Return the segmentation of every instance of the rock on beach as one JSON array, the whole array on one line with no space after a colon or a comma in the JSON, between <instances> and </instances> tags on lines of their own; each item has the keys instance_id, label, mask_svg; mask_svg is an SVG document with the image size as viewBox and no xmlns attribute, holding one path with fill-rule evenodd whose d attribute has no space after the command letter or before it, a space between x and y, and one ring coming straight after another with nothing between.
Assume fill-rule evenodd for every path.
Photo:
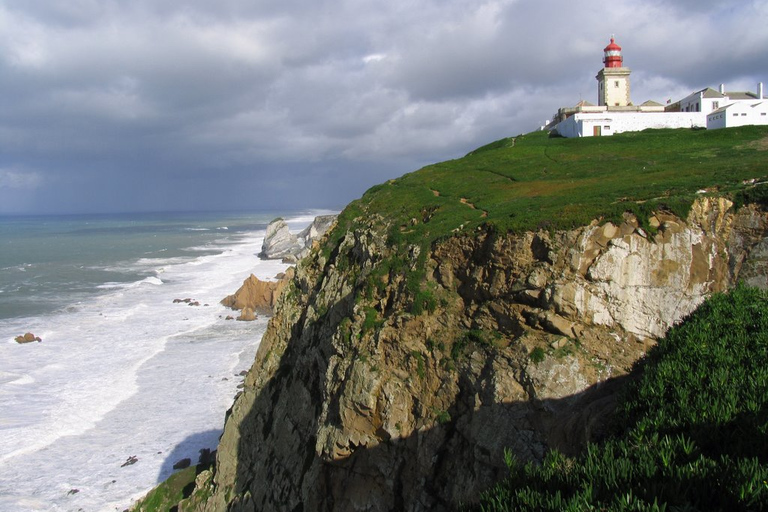
<instances>
[{"instance_id":1,"label":"rock on beach","mask_svg":"<svg viewBox=\"0 0 768 512\"><path fill-rule=\"evenodd\" d=\"M39 336L35 336L32 332L28 332L23 335L15 337L16 342L20 344L24 344L34 342L40 342L43 340Z\"/></svg>"},{"instance_id":2,"label":"rock on beach","mask_svg":"<svg viewBox=\"0 0 768 512\"><path fill-rule=\"evenodd\" d=\"M263 281L252 274L246 279L236 293L225 298L220 302L225 306L235 310L241 310L241 314L238 320L254 320L256 312L267 314L271 314L273 308L280 294L294 274L294 269L290 267L279 281Z\"/></svg>"}]
</instances>

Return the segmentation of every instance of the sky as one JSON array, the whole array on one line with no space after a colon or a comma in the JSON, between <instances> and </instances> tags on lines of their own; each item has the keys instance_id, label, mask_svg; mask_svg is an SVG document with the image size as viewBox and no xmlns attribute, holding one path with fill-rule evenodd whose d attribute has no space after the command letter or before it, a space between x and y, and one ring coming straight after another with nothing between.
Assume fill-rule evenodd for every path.
<instances>
[{"instance_id":1,"label":"sky","mask_svg":"<svg viewBox=\"0 0 768 512\"><path fill-rule=\"evenodd\" d=\"M768 82L768 0L600 0L0 0L0 214L100 213L125 211L339 209L374 185L435 162L457 158L486 143L538 129L562 106L572 106L582 99L597 103L596 73L602 68L602 52L613 34L623 49L624 65L631 69L632 102L677 100L696 90L725 84L727 91L756 91L758 82Z\"/></svg>"}]
</instances>

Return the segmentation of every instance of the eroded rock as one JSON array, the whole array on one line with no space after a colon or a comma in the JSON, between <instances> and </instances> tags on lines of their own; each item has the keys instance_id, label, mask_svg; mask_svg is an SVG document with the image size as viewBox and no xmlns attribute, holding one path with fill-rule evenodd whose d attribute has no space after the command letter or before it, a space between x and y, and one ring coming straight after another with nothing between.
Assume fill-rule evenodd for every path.
<instances>
[{"instance_id":1,"label":"eroded rock","mask_svg":"<svg viewBox=\"0 0 768 512\"><path fill-rule=\"evenodd\" d=\"M284 219L278 218L272 221L268 226L259 256L265 259L280 259L289 263L294 263L306 256L316 240L323 236L335 222L337 215L324 215L315 217L312 223L299 233L295 235L291 233L288 225Z\"/></svg>"},{"instance_id":2,"label":"eroded rock","mask_svg":"<svg viewBox=\"0 0 768 512\"><path fill-rule=\"evenodd\" d=\"M32 332L28 332L22 335L15 337L15 341L20 344L23 344L35 342L40 342L43 340L39 336L35 336Z\"/></svg>"},{"instance_id":3,"label":"eroded rock","mask_svg":"<svg viewBox=\"0 0 768 512\"><path fill-rule=\"evenodd\" d=\"M247 308L255 312L259 312L267 314L271 314L277 300L283 290L293 277L295 272L291 267L283 274L282 278L276 281L263 281L252 274L246 279L236 293L225 298L220 302L225 306L237 310L243 310Z\"/></svg>"}]
</instances>

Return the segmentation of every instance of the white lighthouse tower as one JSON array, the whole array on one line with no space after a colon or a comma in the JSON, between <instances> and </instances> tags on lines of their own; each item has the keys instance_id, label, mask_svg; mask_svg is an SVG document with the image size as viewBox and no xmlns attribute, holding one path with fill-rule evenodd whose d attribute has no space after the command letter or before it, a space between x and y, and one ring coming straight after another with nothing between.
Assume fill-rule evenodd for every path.
<instances>
[{"instance_id":1,"label":"white lighthouse tower","mask_svg":"<svg viewBox=\"0 0 768 512\"><path fill-rule=\"evenodd\" d=\"M604 68L600 70L596 77L598 84L598 105L610 107L622 107L631 105L630 96L630 82L629 78L631 71L629 68L623 67L623 59L620 46L616 43L614 38L612 37L609 45L604 48Z\"/></svg>"}]
</instances>

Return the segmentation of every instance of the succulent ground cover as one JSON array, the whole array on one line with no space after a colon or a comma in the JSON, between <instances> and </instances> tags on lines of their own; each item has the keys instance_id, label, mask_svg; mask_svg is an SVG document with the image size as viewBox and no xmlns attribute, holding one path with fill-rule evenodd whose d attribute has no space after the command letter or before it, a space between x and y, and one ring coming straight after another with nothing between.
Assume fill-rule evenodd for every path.
<instances>
[{"instance_id":1,"label":"succulent ground cover","mask_svg":"<svg viewBox=\"0 0 768 512\"><path fill-rule=\"evenodd\" d=\"M768 295L761 291L740 286L728 293L715 295L668 333L638 366L639 377L625 389L616 413L613 436L599 444L591 444L580 456L569 458L555 451L550 452L541 465L520 464L511 456L506 457L510 473L506 480L484 494L476 510L491 511L581 511L585 510L618 511L704 510L743 511L768 509Z\"/></svg>"}]
</instances>

